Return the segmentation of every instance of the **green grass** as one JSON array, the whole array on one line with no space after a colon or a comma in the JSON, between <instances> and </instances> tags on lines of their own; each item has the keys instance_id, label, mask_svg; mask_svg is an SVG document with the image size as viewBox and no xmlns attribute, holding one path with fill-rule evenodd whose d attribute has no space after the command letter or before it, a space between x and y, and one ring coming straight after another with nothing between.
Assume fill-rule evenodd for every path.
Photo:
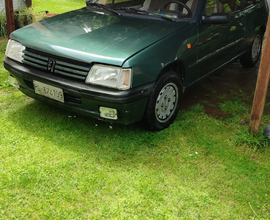
<instances>
[{"instance_id":1,"label":"green grass","mask_svg":"<svg viewBox=\"0 0 270 220\"><path fill-rule=\"evenodd\" d=\"M233 101L229 100L231 101L224 101L223 103L219 103L218 106L225 112L231 113L233 114L237 114L246 110L245 109L243 106L243 102L242 104L239 100L237 101Z\"/></svg>"},{"instance_id":2,"label":"green grass","mask_svg":"<svg viewBox=\"0 0 270 220\"><path fill-rule=\"evenodd\" d=\"M27 97L7 83L8 73L1 64L0 71L0 219L270 219L270 176L269 157L270 153L269 142L261 133L256 136L247 132L247 124L242 122L250 117L248 107L243 102L248 95L239 96L233 100L225 100L221 96L219 106L226 112L232 113L234 117L223 121L205 114L202 104L193 105L188 111L180 111L174 123L166 130L155 133L146 131L138 124L128 126L114 125L87 118L49 106ZM0 46L0 59L4 58L5 40ZM269 123L270 117L265 115L262 123Z\"/></svg>"},{"instance_id":3,"label":"green grass","mask_svg":"<svg viewBox=\"0 0 270 220\"><path fill-rule=\"evenodd\" d=\"M32 5L36 13L44 11L48 11L51 13L63 13L68 11L73 10L84 7L86 4L86 0L48 0L32 0Z\"/></svg>"},{"instance_id":4,"label":"green grass","mask_svg":"<svg viewBox=\"0 0 270 220\"><path fill-rule=\"evenodd\" d=\"M199 104L195 104L197 105L192 105L189 109L196 112L197 110L197 112L201 112L204 111L203 105Z\"/></svg>"},{"instance_id":5,"label":"green grass","mask_svg":"<svg viewBox=\"0 0 270 220\"><path fill-rule=\"evenodd\" d=\"M220 99L225 99L226 98L226 94L223 94L217 97Z\"/></svg>"}]
</instances>

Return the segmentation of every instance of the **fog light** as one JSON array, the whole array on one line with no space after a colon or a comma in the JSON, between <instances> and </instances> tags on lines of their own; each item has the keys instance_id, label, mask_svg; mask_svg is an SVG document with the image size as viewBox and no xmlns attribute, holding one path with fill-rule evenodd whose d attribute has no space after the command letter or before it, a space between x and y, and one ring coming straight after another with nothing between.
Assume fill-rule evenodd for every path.
<instances>
[{"instance_id":1,"label":"fog light","mask_svg":"<svg viewBox=\"0 0 270 220\"><path fill-rule=\"evenodd\" d=\"M10 75L8 76L8 80L10 84L10 85L14 86L16 88L20 88L20 85L16 78Z\"/></svg>"},{"instance_id":2,"label":"fog light","mask_svg":"<svg viewBox=\"0 0 270 220\"><path fill-rule=\"evenodd\" d=\"M99 109L100 113L100 117L106 118L109 119L117 120L118 119L117 114L117 110L115 109L104 107L100 107Z\"/></svg>"}]
</instances>

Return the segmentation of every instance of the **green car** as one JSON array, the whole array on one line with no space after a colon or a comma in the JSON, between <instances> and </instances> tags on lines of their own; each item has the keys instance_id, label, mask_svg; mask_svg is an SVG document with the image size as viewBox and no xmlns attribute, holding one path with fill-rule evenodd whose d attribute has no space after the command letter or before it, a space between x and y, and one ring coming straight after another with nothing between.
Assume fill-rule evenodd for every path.
<instances>
[{"instance_id":1,"label":"green car","mask_svg":"<svg viewBox=\"0 0 270 220\"><path fill-rule=\"evenodd\" d=\"M148 130L157 131L167 128L174 120L178 113L182 96L185 91L197 82L216 73L227 64L237 59L246 67L254 67L260 56L263 36L265 31L269 10L266 0L183 0L179 1L161 0L91 0L86 2L85 7L31 24L12 33L6 51L4 66L10 73L9 82L28 96L46 103L109 122L124 124L130 124L142 120Z\"/></svg>"}]
</instances>

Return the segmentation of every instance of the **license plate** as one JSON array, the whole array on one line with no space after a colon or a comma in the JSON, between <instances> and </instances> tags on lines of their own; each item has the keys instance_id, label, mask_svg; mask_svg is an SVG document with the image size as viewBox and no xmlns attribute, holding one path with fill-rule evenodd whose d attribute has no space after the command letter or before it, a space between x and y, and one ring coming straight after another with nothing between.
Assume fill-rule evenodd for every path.
<instances>
[{"instance_id":1,"label":"license plate","mask_svg":"<svg viewBox=\"0 0 270 220\"><path fill-rule=\"evenodd\" d=\"M57 87L53 86L43 83L39 82L34 80L33 82L35 91L35 93L41 95L58 101L64 103L64 94L62 89Z\"/></svg>"}]
</instances>

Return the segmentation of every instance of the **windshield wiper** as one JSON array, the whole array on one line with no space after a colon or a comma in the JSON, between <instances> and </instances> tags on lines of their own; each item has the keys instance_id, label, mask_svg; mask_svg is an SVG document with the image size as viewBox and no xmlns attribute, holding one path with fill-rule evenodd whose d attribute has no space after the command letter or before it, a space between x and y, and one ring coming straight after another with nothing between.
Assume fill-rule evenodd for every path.
<instances>
[{"instance_id":1,"label":"windshield wiper","mask_svg":"<svg viewBox=\"0 0 270 220\"><path fill-rule=\"evenodd\" d=\"M131 8L123 7L118 9L123 10L129 11L128 10L142 13L153 16L162 18L166 20L169 20L175 22L176 20L172 18L168 17L158 14L156 14L146 10L136 9L138 8Z\"/></svg>"},{"instance_id":2,"label":"windshield wiper","mask_svg":"<svg viewBox=\"0 0 270 220\"><path fill-rule=\"evenodd\" d=\"M122 14L117 11L105 5L97 3L96 2L92 3L87 1L87 3L86 1L87 6L95 6L105 9L114 13L120 16Z\"/></svg>"}]
</instances>

